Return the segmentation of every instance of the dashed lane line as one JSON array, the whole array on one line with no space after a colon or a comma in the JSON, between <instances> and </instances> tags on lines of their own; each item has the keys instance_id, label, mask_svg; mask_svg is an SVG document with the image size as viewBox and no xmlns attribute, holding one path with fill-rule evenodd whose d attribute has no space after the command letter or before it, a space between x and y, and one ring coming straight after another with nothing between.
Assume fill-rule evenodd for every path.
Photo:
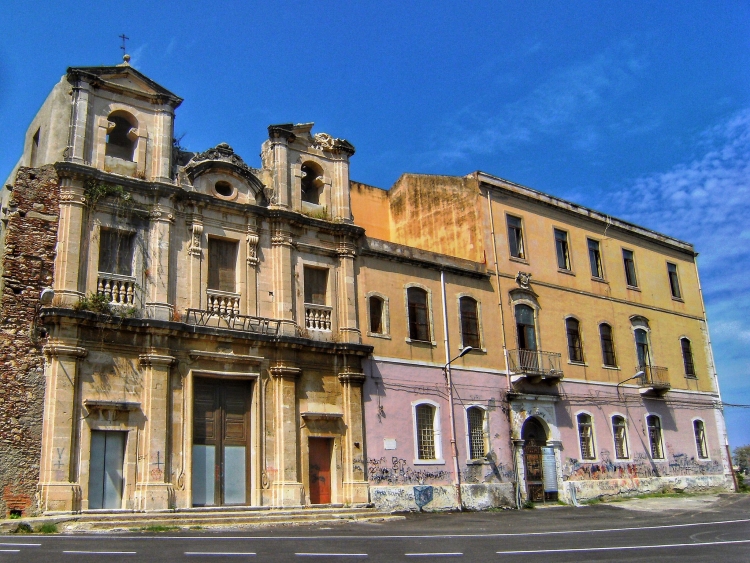
<instances>
[{"instance_id":1,"label":"dashed lane line","mask_svg":"<svg viewBox=\"0 0 750 563\"><path fill-rule=\"evenodd\" d=\"M533 550L500 551L496 552L499 555L514 555L531 554L554 553L584 552L603 551L612 550L669 548L680 547L689 547L712 546L727 544L743 544L750 543L750 539L745 540L736 540L692 543L664 544L650 545L628 546L616 546L581 548L553 549Z\"/></svg>"},{"instance_id":2,"label":"dashed lane line","mask_svg":"<svg viewBox=\"0 0 750 563\"><path fill-rule=\"evenodd\" d=\"M138 552L132 551L95 551L73 550L66 550L61 553L67 554L88 555L133 555Z\"/></svg>"},{"instance_id":3,"label":"dashed lane line","mask_svg":"<svg viewBox=\"0 0 750 563\"><path fill-rule=\"evenodd\" d=\"M295 553L296 556L303 557L353 557L364 558L368 557L368 554L356 553Z\"/></svg>"},{"instance_id":4,"label":"dashed lane line","mask_svg":"<svg viewBox=\"0 0 750 563\"><path fill-rule=\"evenodd\" d=\"M405 556L408 557L454 557L463 556L463 553L459 552L454 552L450 553L446 552L440 553L406 553Z\"/></svg>"},{"instance_id":5,"label":"dashed lane line","mask_svg":"<svg viewBox=\"0 0 750 563\"><path fill-rule=\"evenodd\" d=\"M41 546L41 543L13 543L9 542L7 543L0 543L0 547L37 547Z\"/></svg>"},{"instance_id":6,"label":"dashed lane line","mask_svg":"<svg viewBox=\"0 0 750 563\"><path fill-rule=\"evenodd\" d=\"M184 552L184 555L189 556L256 556L256 553L252 552Z\"/></svg>"}]
</instances>

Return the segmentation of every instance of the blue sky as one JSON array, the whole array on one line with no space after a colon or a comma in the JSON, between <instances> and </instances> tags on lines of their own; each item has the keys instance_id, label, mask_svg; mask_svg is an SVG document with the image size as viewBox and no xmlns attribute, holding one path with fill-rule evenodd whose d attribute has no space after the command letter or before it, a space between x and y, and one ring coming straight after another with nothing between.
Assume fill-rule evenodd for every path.
<instances>
[{"instance_id":1,"label":"blue sky","mask_svg":"<svg viewBox=\"0 0 750 563\"><path fill-rule=\"evenodd\" d=\"M120 63L119 34L126 33L133 66L186 99L178 111L176 130L186 148L199 151L226 141L253 166L270 123L316 121L316 130L347 138L358 148L352 162L352 179L388 188L403 171L463 175L478 169L592 207L696 244L715 354L725 401L750 404L750 92L750 3L737 0L665 2L471 2L222 2L60 2L24 3L5 11L0 47L0 174L4 178L20 154L24 130L47 94L68 66ZM750 409L727 409L730 440L733 446L750 443Z\"/></svg>"}]
</instances>

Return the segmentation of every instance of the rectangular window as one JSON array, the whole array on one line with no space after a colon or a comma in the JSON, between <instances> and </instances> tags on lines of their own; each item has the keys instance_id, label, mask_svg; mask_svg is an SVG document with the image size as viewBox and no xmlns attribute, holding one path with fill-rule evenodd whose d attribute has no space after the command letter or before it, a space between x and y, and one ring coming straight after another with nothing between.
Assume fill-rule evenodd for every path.
<instances>
[{"instance_id":1,"label":"rectangular window","mask_svg":"<svg viewBox=\"0 0 750 563\"><path fill-rule=\"evenodd\" d=\"M520 218L512 216L507 216L507 223L510 254L511 256L516 258L525 259L524 243L523 239L522 222Z\"/></svg>"},{"instance_id":2,"label":"rectangular window","mask_svg":"<svg viewBox=\"0 0 750 563\"><path fill-rule=\"evenodd\" d=\"M555 242L557 258L558 268L562 270L571 270L569 251L568 238L567 232L556 229L554 229Z\"/></svg>"},{"instance_id":3,"label":"rectangular window","mask_svg":"<svg viewBox=\"0 0 750 563\"><path fill-rule=\"evenodd\" d=\"M628 457L627 437L626 422L625 418L621 416L614 416L612 419L612 423L615 447L616 459L627 459Z\"/></svg>"},{"instance_id":4,"label":"rectangular window","mask_svg":"<svg viewBox=\"0 0 750 563\"><path fill-rule=\"evenodd\" d=\"M651 455L653 459L663 459L662 438L662 434L660 420L657 416L649 415L647 419L648 434L649 438Z\"/></svg>"},{"instance_id":5,"label":"rectangular window","mask_svg":"<svg viewBox=\"0 0 750 563\"><path fill-rule=\"evenodd\" d=\"M578 425L581 453L581 455L584 460L590 460L595 459L593 437L593 428L591 416L587 414L578 414Z\"/></svg>"},{"instance_id":6,"label":"rectangular window","mask_svg":"<svg viewBox=\"0 0 750 563\"><path fill-rule=\"evenodd\" d=\"M427 460L436 459L434 421L434 416L435 410L433 406L421 404L416 407L417 427L418 459L423 460Z\"/></svg>"},{"instance_id":7,"label":"rectangular window","mask_svg":"<svg viewBox=\"0 0 750 563\"><path fill-rule=\"evenodd\" d=\"M370 327L370 332L374 334L384 334L383 317L384 302L382 298L375 296L371 296L369 299Z\"/></svg>"},{"instance_id":8,"label":"rectangular window","mask_svg":"<svg viewBox=\"0 0 750 563\"><path fill-rule=\"evenodd\" d=\"M672 297L677 299L681 299L681 293L676 265L671 263L667 263L668 274L670 286L671 293Z\"/></svg>"},{"instance_id":9,"label":"rectangular window","mask_svg":"<svg viewBox=\"0 0 750 563\"><path fill-rule=\"evenodd\" d=\"M234 293L235 292L236 276L236 267L238 248L238 243L235 241L228 241L209 237L208 242L208 289Z\"/></svg>"},{"instance_id":10,"label":"rectangular window","mask_svg":"<svg viewBox=\"0 0 750 563\"><path fill-rule=\"evenodd\" d=\"M467 411L470 453L470 459L477 459L484 458L486 454L485 449L485 442L484 423L485 411L477 407L470 407Z\"/></svg>"},{"instance_id":11,"label":"rectangular window","mask_svg":"<svg viewBox=\"0 0 750 563\"><path fill-rule=\"evenodd\" d=\"M469 346L477 349L481 347L480 340L478 312L478 305L477 301L470 297L461 297L459 302L460 306L461 333L462 339L462 344L464 347Z\"/></svg>"},{"instance_id":12,"label":"rectangular window","mask_svg":"<svg viewBox=\"0 0 750 563\"><path fill-rule=\"evenodd\" d=\"M599 279L604 279L602 262L601 260L600 245L599 241L588 239L588 248L590 263L592 277Z\"/></svg>"},{"instance_id":13,"label":"rectangular window","mask_svg":"<svg viewBox=\"0 0 750 563\"><path fill-rule=\"evenodd\" d=\"M411 287L407 289L407 305L408 311L409 333L410 339L427 342L431 341L429 320L428 299L427 291L417 287Z\"/></svg>"},{"instance_id":14,"label":"rectangular window","mask_svg":"<svg viewBox=\"0 0 750 563\"><path fill-rule=\"evenodd\" d=\"M709 457L706 442L704 422L700 420L695 420L693 424L695 436L697 452L700 459L706 459Z\"/></svg>"},{"instance_id":15,"label":"rectangular window","mask_svg":"<svg viewBox=\"0 0 750 563\"><path fill-rule=\"evenodd\" d=\"M634 259L634 255L633 251L623 249L623 256L626 279L627 285L633 287L638 287Z\"/></svg>"},{"instance_id":16,"label":"rectangular window","mask_svg":"<svg viewBox=\"0 0 750 563\"><path fill-rule=\"evenodd\" d=\"M304 267L303 273L304 277L304 302L307 304L327 306L326 294L327 286L328 270L319 268L308 267Z\"/></svg>"},{"instance_id":17,"label":"rectangular window","mask_svg":"<svg viewBox=\"0 0 750 563\"><path fill-rule=\"evenodd\" d=\"M100 234L99 261L98 267L100 272L128 276L132 276L132 271L134 244L134 235L131 233L126 233L117 230L101 229Z\"/></svg>"},{"instance_id":18,"label":"rectangular window","mask_svg":"<svg viewBox=\"0 0 750 563\"><path fill-rule=\"evenodd\" d=\"M695 369L690 341L686 338L681 338L681 346L686 377L696 378L696 373Z\"/></svg>"},{"instance_id":19,"label":"rectangular window","mask_svg":"<svg viewBox=\"0 0 750 563\"><path fill-rule=\"evenodd\" d=\"M610 367L617 367L615 351L611 326L604 323L600 325L600 331L601 345L603 357L603 365Z\"/></svg>"}]
</instances>

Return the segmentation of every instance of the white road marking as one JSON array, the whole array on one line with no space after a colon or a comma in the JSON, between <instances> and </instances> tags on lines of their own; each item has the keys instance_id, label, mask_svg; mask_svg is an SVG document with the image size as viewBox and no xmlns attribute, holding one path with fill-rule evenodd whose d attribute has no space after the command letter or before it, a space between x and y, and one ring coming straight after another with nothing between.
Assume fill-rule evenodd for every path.
<instances>
[{"instance_id":1,"label":"white road marking","mask_svg":"<svg viewBox=\"0 0 750 563\"><path fill-rule=\"evenodd\" d=\"M406 553L405 556L410 557L426 557L453 556L453 557L458 556L463 556L463 553L457 552L452 553Z\"/></svg>"},{"instance_id":2,"label":"white road marking","mask_svg":"<svg viewBox=\"0 0 750 563\"><path fill-rule=\"evenodd\" d=\"M307 557L368 557L368 554L354 553L295 553L296 556Z\"/></svg>"},{"instance_id":3,"label":"white road marking","mask_svg":"<svg viewBox=\"0 0 750 563\"><path fill-rule=\"evenodd\" d=\"M18 549L0 549L0 552L3 553L18 553L21 551Z\"/></svg>"},{"instance_id":4,"label":"white road marking","mask_svg":"<svg viewBox=\"0 0 750 563\"><path fill-rule=\"evenodd\" d=\"M109 555L124 555L135 554L138 552L132 551L89 551L73 550L68 551L63 551L63 553L68 554L86 554Z\"/></svg>"},{"instance_id":5,"label":"white road marking","mask_svg":"<svg viewBox=\"0 0 750 563\"><path fill-rule=\"evenodd\" d=\"M42 545L39 543L0 543L0 546L5 547L38 547Z\"/></svg>"},{"instance_id":6,"label":"white road marking","mask_svg":"<svg viewBox=\"0 0 750 563\"><path fill-rule=\"evenodd\" d=\"M256 556L256 553L252 552L184 552L184 555L189 556Z\"/></svg>"},{"instance_id":7,"label":"white road marking","mask_svg":"<svg viewBox=\"0 0 750 563\"><path fill-rule=\"evenodd\" d=\"M708 546L727 544L739 544L750 543L750 539L745 540L737 540L693 543L664 544L652 545L626 546L613 547L613 546L602 547L582 548L555 549L535 550L501 551L495 553L502 555L529 554L552 553L579 552L634 549L645 549L662 548L685 547Z\"/></svg>"}]
</instances>

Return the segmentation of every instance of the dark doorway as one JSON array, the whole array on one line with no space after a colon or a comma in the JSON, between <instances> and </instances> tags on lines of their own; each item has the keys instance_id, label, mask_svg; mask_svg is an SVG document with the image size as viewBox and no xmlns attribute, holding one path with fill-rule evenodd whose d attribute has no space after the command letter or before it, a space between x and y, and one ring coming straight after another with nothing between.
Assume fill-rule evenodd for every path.
<instances>
[{"instance_id":1,"label":"dark doorway","mask_svg":"<svg viewBox=\"0 0 750 563\"><path fill-rule=\"evenodd\" d=\"M245 504L249 503L250 433L250 383L196 378L193 388L194 392L192 479L192 497L194 506Z\"/></svg>"},{"instance_id":2,"label":"dark doorway","mask_svg":"<svg viewBox=\"0 0 750 563\"><path fill-rule=\"evenodd\" d=\"M89 473L89 509L122 509L123 470L126 439L127 433L122 431L91 431L91 441Z\"/></svg>"},{"instance_id":3,"label":"dark doorway","mask_svg":"<svg viewBox=\"0 0 750 563\"><path fill-rule=\"evenodd\" d=\"M546 445L547 439L546 431L540 422L536 418L530 417L525 422L522 428L522 438L524 442L523 450L525 470L525 475L528 499L533 502L544 502L545 498L543 469L542 458L542 447Z\"/></svg>"},{"instance_id":4,"label":"dark doorway","mask_svg":"<svg viewBox=\"0 0 750 563\"><path fill-rule=\"evenodd\" d=\"M331 465L332 439L328 438L308 438L309 452L309 474L310 504L331 504Z\"/></svg>"}]
</instances>

